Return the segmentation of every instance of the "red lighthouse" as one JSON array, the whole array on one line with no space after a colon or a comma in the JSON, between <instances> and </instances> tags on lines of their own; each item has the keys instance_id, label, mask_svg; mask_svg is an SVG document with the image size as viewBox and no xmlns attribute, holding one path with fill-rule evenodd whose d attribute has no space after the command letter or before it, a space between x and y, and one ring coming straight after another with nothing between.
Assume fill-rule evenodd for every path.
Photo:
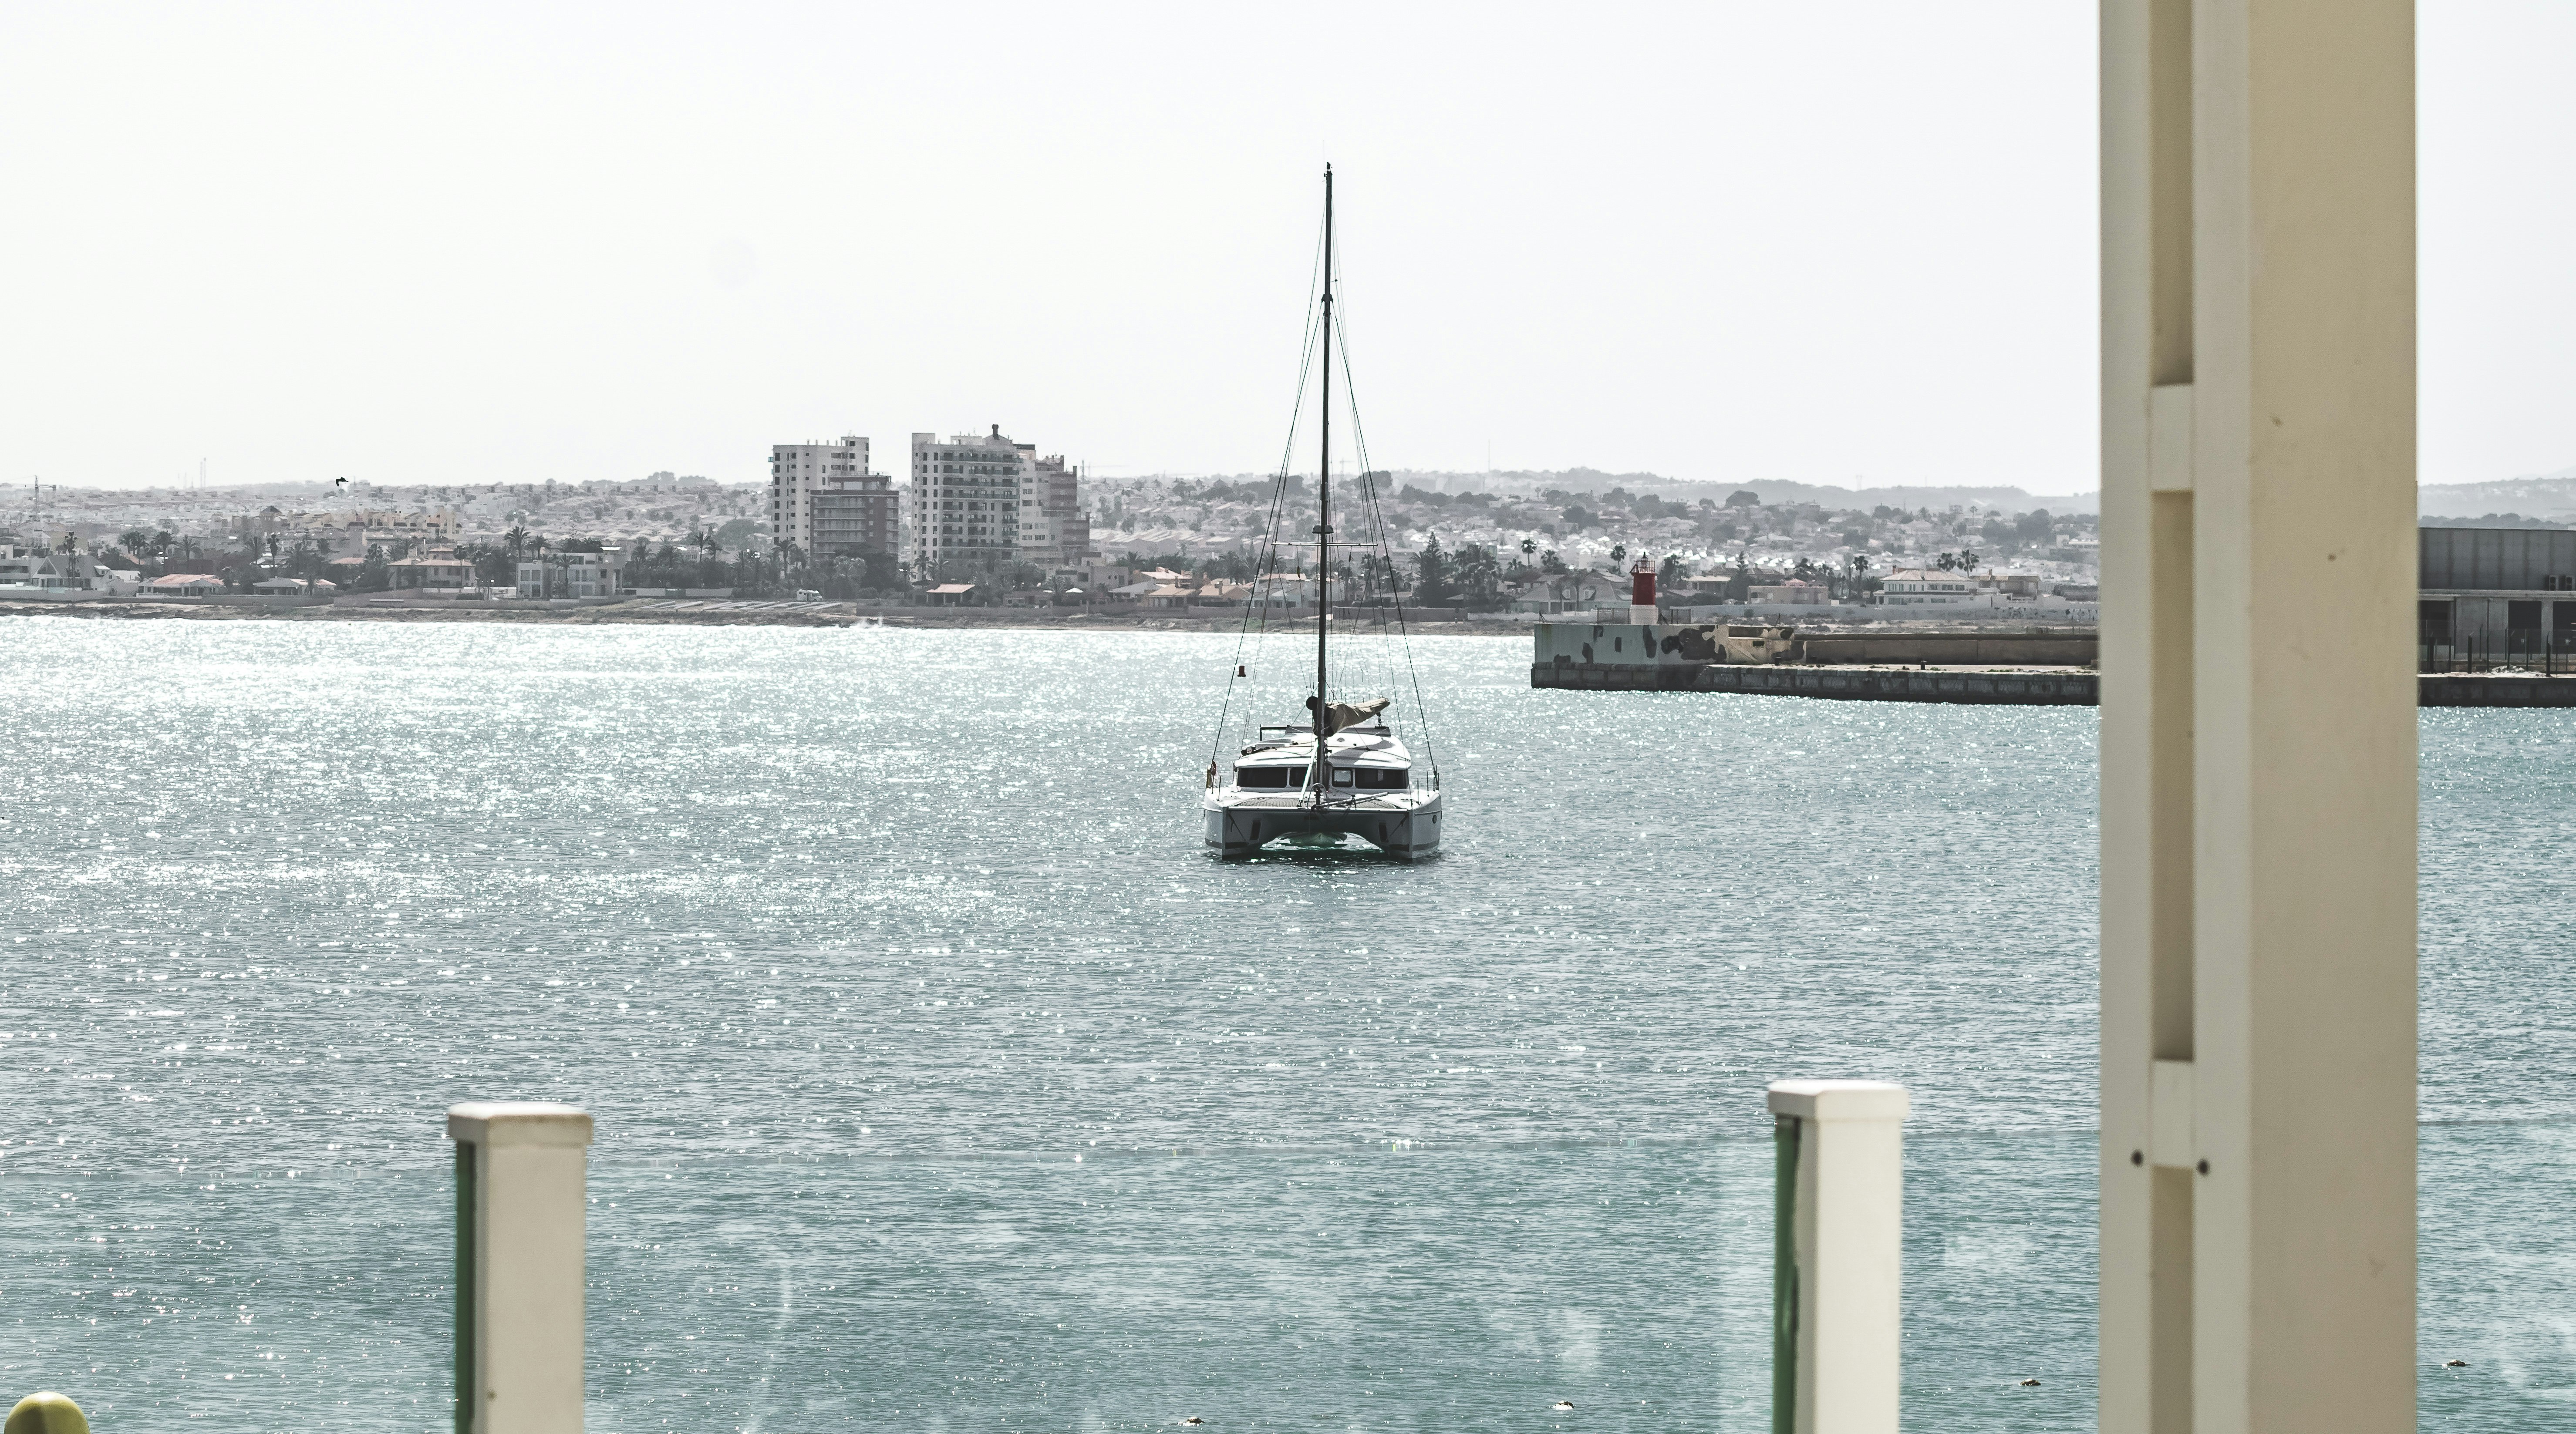
<instances>
[{"instance_id":1,"label":"red lighthouse","mask_svg":"<svg viewBox=\"0 0 2576 1434\"><path fill-rule=\"evenodd\" d=\"M1655 570L1648 558L1640 554L1630 572L1632 588L1629 620L1632 625L1652 626L1658 619Z\"/></svg>"}]
</instances>

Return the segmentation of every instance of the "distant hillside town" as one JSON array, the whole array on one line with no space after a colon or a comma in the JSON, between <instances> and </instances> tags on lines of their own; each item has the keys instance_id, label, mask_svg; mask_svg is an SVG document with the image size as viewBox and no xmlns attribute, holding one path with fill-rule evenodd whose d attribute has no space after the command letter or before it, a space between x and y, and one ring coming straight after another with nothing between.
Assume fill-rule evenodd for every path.
<instances>
[{"instance_id":1,"label":"distant hillside town","mask_svg":"<svg viewBox=\"0 0 2576 1434\"><path fill-rule=\"evenodd\" d=\"M765 485L662 472L634 481L389 485L364 481L102 491L29 484L0 505L1 584L188 594L474 593L561 598L712 592L981 604L1071 593L1193 607L1314 581L1294 547L1264 547L1275 508L1292 516L1314 502L1310 476L1095 478L992 425L982 434L913 433L898 472L878 471L866 436L773 445ZM1358 553L1382 540L1395 563L1345 557L1326 581L1333 601L1404 599L1481 610L1563 611L1603 600L1643 561L1678 601L1806 604L1946 601L1952 592L2091 595L2097 540L2089 501L2041 508L2016 489L1835 490L1782 484L1776 492L1577 471L1480 475L1387 473L1337 476L1339 523ZM1915 504L1817 499L1943 498Z\"/></svg>"},{"instance_id":2,"label":"distant hillside town","mask_svg":"<svg viewBox=\"0 0 2576 1434\"><path fill-rule=\"evenodd\" d=\"M1320 583L1301 547L1265 545L1274 520L1300 532L1315 500L1310 475L1098 477L990 425L982 434L913 433L895 473L877 471L866 436L773 445L766 483L728 483L665 471L628 481L379 485L368 481L82 490L39 483L0 491L0 591L301 598L341 594L577 600L714 595L959 606L1094 604L1193 609L1263 602L1405 603L1546 616L1626 603L1635 569L1653 571L1663 603L1760 609L1941 608L2085 619L2098 593L2098 520L2090 494L2041 501L2015 488L1830 488L1793 484L1710 485L1600 472L1337 475L1337 525L1352 545ZM2576 524L2576 473L2422 491L2427 526L2554 529ZM2530 512L2466 513L2495 501L2521 502ZM1382 541L1393 562L1366 557Z\"/></svg>"}]
</instances>

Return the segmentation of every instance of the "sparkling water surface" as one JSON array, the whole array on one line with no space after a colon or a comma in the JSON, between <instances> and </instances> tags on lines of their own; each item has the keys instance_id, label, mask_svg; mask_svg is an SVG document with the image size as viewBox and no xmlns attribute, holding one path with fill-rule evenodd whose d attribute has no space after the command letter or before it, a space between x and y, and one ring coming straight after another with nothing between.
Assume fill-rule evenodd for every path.
<instances>
[{"instance_id":1,"label":"sparkling water surface","mask_svg":"<svg viewBox=\"0 0 2576 1434\"><path fill-rule=\"evenodd\" d=\"M442 1109L466 1098L568 1099L594 1111L590 1428L1146 1430L1197 1414L1214 1430L1767 1429L1771 1160L1761 1086L1784 1076L1864 1075L1909 1085L1905 1418L1908 1429L2065 1430L2093 1423L2095 870L2093 712L1530 691L1526 637L1415 640L1450 812L1444 853L1409 867L1356 851L1278 851L1230 865L1202 854L1196 801L1235 642L1181 634L0 620L12 682L0 885L0 1395L59 1386L111 1428L447 1430L453 1205ZM2423 717L2422 1421L2428 1429L2576 1428L2576 1049L2560 875L2576 810L2576 722L2558 713L2449 711ZM1285 721L1305 660L1277 643L1251 661L1256 716ZM1353 685L1386 682L1354 643Z\"/></svg>"}]
</instances>

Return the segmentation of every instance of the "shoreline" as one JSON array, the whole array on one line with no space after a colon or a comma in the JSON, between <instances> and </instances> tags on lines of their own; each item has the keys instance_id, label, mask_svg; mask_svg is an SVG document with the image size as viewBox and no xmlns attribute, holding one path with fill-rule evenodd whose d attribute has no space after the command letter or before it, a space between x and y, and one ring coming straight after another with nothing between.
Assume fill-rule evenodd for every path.
<instances>
[{"instance_id":1,"label":"shoreline","mask_svg":"<svg viewBox=\"0 0 2576 1434\"><path fill-rule=\"evenodd\" d=\"M1061 613L1003 609L860 608L850 603L672 609L645 598L562 609L474 604L274 603L107 599L94 601L0 601L0 618L24 616L156 621L422 622L554 625L770 626L934 630L995 629L1050 631L1122 631L1231 632L1242 626L1239 612ZM1408 617L1404 630L1413 635L1474 636L1528 639L1529 624L1445 619L1415 621ZM1381 630L1377 623L1352 620L1346 628L1355 634ZM1311 617L1266 629L1312 631Z\"/></svg>"}]
</instances>

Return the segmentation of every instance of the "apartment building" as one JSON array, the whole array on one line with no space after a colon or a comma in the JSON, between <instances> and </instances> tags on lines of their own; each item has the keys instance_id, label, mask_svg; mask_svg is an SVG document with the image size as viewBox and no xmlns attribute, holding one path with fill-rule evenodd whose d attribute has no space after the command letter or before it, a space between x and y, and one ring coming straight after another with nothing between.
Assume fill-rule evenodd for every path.
<instances>
[{"instance_id":1,"label":"apartment building","mask_svg":"<svg viewBox=\"0 0 2576 1434\"><path fill-rule=\"evenodd\" d=\"M903 550L902 497L891 475L863 473L854 477L834 476L809 496L810 536L805 549L818 558L850 558L875 553L900 554Z\"/></svg>"},{"instance_id":2,"label":"apartment building","mask_svg":"<svg viewBox=\"0 0 2576 1434\"><path fill-rule=\"evenodd\" d=\"M770 531L776 540L811 553L818 552L815 527L815 501L835 479L850 486L869 475L869 440L859 436L844 436L838 443L773 445Z\"/></svg>"},{"instance_id":3,"label":"apartment building","mask_svg":"<svg viewBox=\"0 0 2576 1434\"><path fill-rule=\"evenodd\" d=\"M1020 444L1000 434L996 424L988 435L955 435L943 443L934 432L912 434L912 512L906 515L913 561L926 573L951 560L1020 559L1024 510L1034 528L1040 496L1034 444Z\"/></svg>"},{"instance_id":4,"label":"apartment building","mask_svg":"<svg viewBox=\"0 0 2576 1434\"><path fill-rule=\"evenodd\" d=\"M1036 460L1033 471L1033 502L1022 508L1021 559L1049 569L1079 566L1092 556L1089 515L1081 508L1078 469L1069 467L1060 455Z\"/></svg>"}]
</instances>

